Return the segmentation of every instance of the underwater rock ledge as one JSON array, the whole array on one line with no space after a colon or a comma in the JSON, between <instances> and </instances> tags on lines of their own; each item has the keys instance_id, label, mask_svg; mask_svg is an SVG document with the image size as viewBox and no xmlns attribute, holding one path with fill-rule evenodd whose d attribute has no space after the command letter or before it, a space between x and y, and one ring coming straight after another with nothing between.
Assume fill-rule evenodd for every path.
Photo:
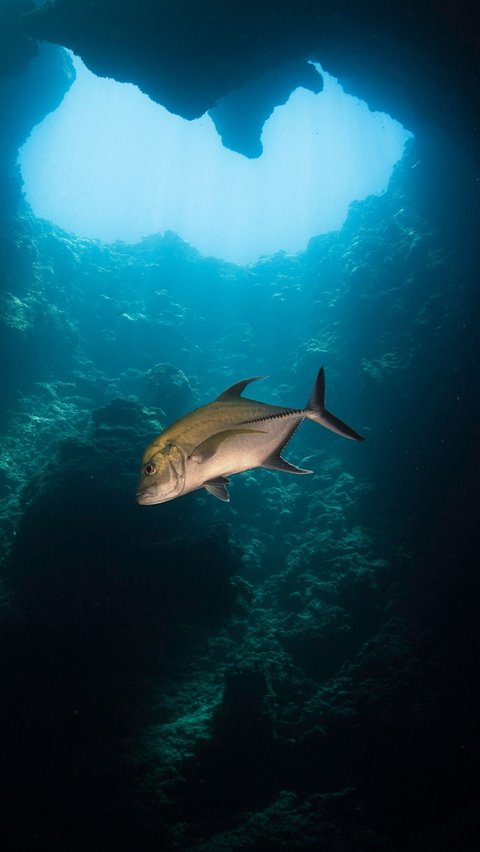
<instances>
[{"instance_id":1,"label":"underwater rock ledge","mask_svg":"<svg viewBox=\"0 0 480 852\"><path fill-rule=\"evenodd\" d=\"M95 74L134 83L153 99L187 119L197 118L217 104L219 99L280 66L284 61L313 58L321 62L325 70L337 77L347 91L365 100L371 108L388 112L415 132L431 122L461 136L478 156L479 133L475 114L479 96L478 69L479 30L475 4L444 0L441 4L430 2L419 7L415 0L397 0L387 6L377 0L353 4L348 0L298 0L294 5L288 0L236 0L227 4L220 0L191 3L174 0L160 4L147 0L119 4L111 0L98 0L93 7L82 0L56 0L22 16L22 27L33 38L71 47Z\"/></svg>"}]
</instances>

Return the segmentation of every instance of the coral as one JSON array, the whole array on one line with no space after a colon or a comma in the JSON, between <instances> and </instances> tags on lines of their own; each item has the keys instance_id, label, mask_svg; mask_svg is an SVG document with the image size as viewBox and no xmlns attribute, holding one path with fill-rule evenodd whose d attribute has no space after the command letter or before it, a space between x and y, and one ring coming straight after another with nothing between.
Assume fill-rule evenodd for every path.
<instances>
[{"instance_id":1,"label":"coral","mask_svg":"<svg viewBox=\"0 0 480 852\"><path fill-rule=\"evenodd\" d=\"M466 842L477 792L475 777L479 756L477 707L478 602L478 249L472 174L460 152L450 172L422 138L414 141L385 194L353 207L342 232L315 239L302 255L273 257L245 270L202 257L171 233L134 246L106 246L61 232L15 203L3 216L0 243L3 279L0 304L2 392L0 468L2 555L0 646L2 673L2 821L5 848L87 849L271 849L392 850L434 847L442 824L448 842ZM171 418L219 393L243 375L271 374L264 397L296 405L307 398L321 360L328 370L328 404L366 434L361 450L312 424L305 424L288 447L287 457L314 470L314 476L287 478L268 471L246 472L234 481L235 501L228 507L200 492L160 506L138 507L133 496L142 449ZM444 210L437 197L445 178L469 199L467 216Z\"/></svg>"},{"instance_id":2,"label":"coral","mask_svg":"<svg viewBox=\"0 0 480 852\"><path fill-rule=\"evenodd\" d=\"M185 412L192 398L192 392L189 381L183 371L168 363L162 363L154 366L147 371L145 383L146 387L146 398L149 405L158 407L163 411L166 418L170 420Z\"/></svg>"}]
</instances>

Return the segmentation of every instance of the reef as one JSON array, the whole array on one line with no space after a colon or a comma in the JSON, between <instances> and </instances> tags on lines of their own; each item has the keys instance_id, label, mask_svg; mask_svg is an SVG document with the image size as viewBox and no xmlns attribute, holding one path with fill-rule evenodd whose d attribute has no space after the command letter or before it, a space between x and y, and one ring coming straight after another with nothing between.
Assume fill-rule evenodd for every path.
<instances>
[{"instance_id":1,"label":"reef","mask_svg":"<svg viewBox=\"0 0 480 852\"><path fill-rule=\"evenodd\" d=\"M183 4L160 4L133 30L130 4L111 6L74 3L53 3L17 23L30 4L18 1L1 6L12 39L4 39L2 104L13 120L1 126L2 193L0 210L1 538L0 655L2 668L0 836L4 850L170 850L180 852L299 850L338 852L468 852L478 842L478 652L480 444L478 439L479 191L468 100L476 82L464 86L451 113L440 117L439 104L465 76L475 32L449 2L426 4L420 16L408 2L396 36L383 37L398 5L352 4L337 4L336 28L350 43L333 39L325 4L315 4L320 22L312 26L311 4L275 4L298 21L287 28L272 14L263 53L258 39L272 5L227 4L240 20L233 39L212 39L225 25L221 4L190 4L188 17ZM22 197L15 153L34 123L60 100L72 77L62 48L36 45L24 32L35 32L77 50L95 71L135 80L173 109L192 115L277 67L277 54L295 63L300 38L317 40L321 21L328 71L352 69L351 85L358 96L380 81L377 105L394 106L423 122L384 195L353 205L342 231L312 239L306 251L292 257L281 253L244 268L203 257L171 232L132 246L82 240L34 217ZM155 508L135 505L135 484L143 448L167 423L246 375L269 374L261 399L299 406L307 399L317 370L326 367L328 405L367 437L360 448L306 423L286 450L287 457L315 471L309 478L255 470L234 478L228 507L202 491ZM162 21L164 35L154 64L148 47ZM210 65L204 76L197 74L198 51L208 51ZM150 32L143 51L124 47L128 20L131 45ZM373 8L379 16L365 37ZM455 141L464 127L465 145ZM189 90L194 65L197 85Z\"/></svg>"},{"instance_id":2,"label":"reef","mask_svg":"<svg viewBox=\"0 0 480 852\"><path fill-rule=\"evenodd\" d=\"M307 251L294 257L282 255L244 269L202 257L173 235L151 238L135 247L80 241L23 211L3 227L10 287L2 296L4 399L2 457L4 588L2 631L3 687L10 699L3 709L2 729L11 733L4 751L7 815L2 831L27 850L36 834L51 848L64 848L73 831L78 845L127 849L134 838L145 848L205 850L255 848L398 850L414 839L419 849L437 848L430 815L445 810L445 846L470 832L475 787L471 785L477 754L474 665L478 579L471 560L479 540L474 511L479 459L469 426L477 388L475 364L477 255L469 227L448 230L441 209L424 216L436 193L433 158L416 167L421 150L412 142L409 157L398 166L388 194L354 206L342 233L313 239ZM144 445L170 420L252 370L276 373L264 397L299 404L321 362L327 369L329 398L344 396L343 405L364 413L359 427L367 437L367 457L313 428L298 435L287 455L314 468L315 476L301 481L266 472L247 473L233 482L231 508L202 493L154 508L137 507L134 501L136 470ZM261 344L267 315L276 328L267 346Z\"/></svg>"}]
</instances>

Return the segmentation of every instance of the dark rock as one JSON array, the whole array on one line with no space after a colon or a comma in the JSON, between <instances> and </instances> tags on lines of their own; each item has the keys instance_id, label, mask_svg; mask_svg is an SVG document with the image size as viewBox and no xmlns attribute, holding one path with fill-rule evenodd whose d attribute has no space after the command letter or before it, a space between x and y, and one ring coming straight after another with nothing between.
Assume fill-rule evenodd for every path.
<instances>
[{"instance_id":1,"label":"dark rock","mask_svg":"<svg viewBox=\"0 0 480 852\"><path fill-rule=\"evenodd\" d=\"M213 717L213 728L215 737L221 740L230 740L243 741L245 747L252 748L255 744L260 745L271 738L273 727L272 714L268 707L268 687L265 675L262 671L244 668L228 671L225 677L225 685L221 703Z\"/></svg>"},{"instance_id":2,"label":"dark rock","mask_svg":"<svg viewBox=\"0 0 480 852\"><path fill-rule=\"evenodd\" d=\"M458 3L453 0L422 5L421 13L415 0L385 4L375 0L368 2L301 0L293 4L288 0L235 0L226 4L221 0L208 0L194 4L174 0L160 5L150 0L118 4L111 0L101 0L92 7L81 0L57 0L23 16L23 27L34 38L67 46L79 54L94 73L134 83L169 110L190 119L199 116L216 105L221 98L291 60L314 57L353 94L366 100L372 109L388 111L414 132L432 121L465 138L478 155L478 128L477 124L479 32L475 2Z\"/></svg>"},{"instance_id":3,"label":"dark rock","mask_svg":"<svg viewBox=\"0 0 480 852\"><path fill-rule=\"evenodd\" d=\"M135 401L116 398L102 408L95 410L92 414L93 423L98 427L104 425L110 427L115 426L136 427L141 422L143 411Z\"/></svg>"},{"instance_id":4,"label":"dark rock","mask_svg":"<svg viewBox=\"0 0 480 852\"><path fill-rule=\"evenodd\" d=\"M154 366L147 371L145 382L147 404L161 409L169 421L183 414L192 400L192 392L189 381L182 370L168 363L161 363Z\"/></svg>"},{"instance_id":5,"label":"dark rock","mask_svg":"<svg viewBox=\"0 0 480 852\"><path fill-rule=\"evenodd\" d=\"M259 157L263 151L261 136L264 123L270 116L276 106L286 103L290 95L296 88L301 87L317 93L323 89L323 82L321 76L313 65L303 60L298 60L287 63L225 96L209 112L225 147L243 154L250 158Z\"/></svg>"},{"instance_id":6,"label":"dark rock","mask_svg":"<svg viewBox=\"0 0 480 852\"><path fill-rule=\"evenodd\" d=\"M31 62L22 72L12 76L4 76L0 78L0 113L9 118L0 122L0 165L2 173L7 172L7 164L11 169L15 163L19 147L25 142L35 124L39 123L47 114L57 108L66 92L75 79L75 71L66 51L56 46L44 44L37 48Z\"/></svg>"},{"instance_id":7,"label":"dark rock","mask_svg":"<svg viewBox=\"0 0 480 852\"><path fill-rule=\"evenodd\" d=\"M173 515L153 518L134 504L134 467L126 466L135 440L143 441L141 407L117 400L97 414L97 427L90 441L67 440L49 467L30 484L24 498L24 514L3 577L10 608L0 622L2 683L9 696L0 713L2 729L10 731L9 743L2 746L2 759L12 808L0 831L6 849L16 832L21 848L30 849L30 836L35 833L46 847L61 849L76 824L75 842L85 847L127 849L134 836L144 850L169 841L169 831L161 816L146 819L133 772L121 757L149 703L153 677L157 684L233 610L236 593L230 579L238 568L236 552L230 547L223 528L197 529L192 516L190 536L180 535ZM85 794L88 800L89 819L84 819ZM8 794L2 783L2 800ZM55 818L49 808L54 800Z\"/></svg>"},{"instance_id":8,"label":"dark rock","mask_svg":"<svg viewBox=\"0 0 480 852\"><path fill-rule=\"evenodd\" d=\"M384 195L354 206L342 232L313 239L307 251L295 257L278 256L245 271L202 258L171 234L131 246L108 247L76 239L32 218L12 195L4 195L0 251L2 266L1 338L2 362L1 530L11 551L3 566L0 631L2 763L0 832L10 835L4 849L152 850L307 849L332 852L476 847L479 754L478 685L478 485L480 477L478 442L478 185L474 162L431 130L415 140ZM173 406L190 405L180 367L206 400L252 369L279 376L280 402L306 400L316 368L326 362L330 395L359 413L367 436L362 453L307 424L294 440L316 475L288 481L268 472L247 473L232 485L232 506L219 505L201 492L161 506L137 507L134 497L138 460L161 425L147 405L146 372L159 362L176 366L151 380L166 395L171 382ZM416 19L409 2L390 58L376 35L386 22L384 4L371 31L353 26L373 5L349 3L351 55L330 49L331 68L352 67L351 85L375 89L371 71L386 62L385 86L377 103L391 103L392 66L404 68L398 90L409 91L409 75L446 41L443 29L428 39L434 9L427 4L403 51L402 36ZM468 62L468 46L446 88L443 71L425 116L438 114L439 92L446 95L444 122L456 123L476 83L457 86ZM412 116L431 95L424 72L415 78L415 105L402 104ZM459 17L443 62L447 69L462 37L472 43ZM266 35L266 54L249 79L275 65ZM259 21L269 2L245 20L245 28ZM435 15L449 15L450 2L435 3ZM203 22L207 3L188 6ZM450 115L450 86L456 85L458 104Z\"/></svg>"},{"instance_id":9,"label":"dark rock","mask_svg":"<svg viewBox=\"0 0 480 852\"><path fill-rule=\"evenodd\" d=\"M20 19L21 15L35 9L35 3L31 0L3 0L0 9L0 75L14 75L25 71L31 60L38 52L38 47L34 40L28 37L21 26Z\"/></svg>"}]
</instances>

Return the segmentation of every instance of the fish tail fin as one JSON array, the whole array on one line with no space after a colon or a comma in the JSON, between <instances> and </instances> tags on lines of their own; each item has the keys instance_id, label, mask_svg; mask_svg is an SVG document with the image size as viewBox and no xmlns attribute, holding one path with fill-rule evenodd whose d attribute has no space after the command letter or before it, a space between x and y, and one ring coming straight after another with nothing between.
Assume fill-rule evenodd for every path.
<instances>
[{"instance_id":1,"label":"fish tail fin","mask_svg":"<svg viewBox=\"0 0 480 852\"><path fill-rule=\"evenodd\" d=\"M323 366L319 371L311 394L305 410L305 417L342 436L353 440L360 441L365 440L346 424L328 411L325 407L325 374Z\"/></svg>"}]
</instances>

